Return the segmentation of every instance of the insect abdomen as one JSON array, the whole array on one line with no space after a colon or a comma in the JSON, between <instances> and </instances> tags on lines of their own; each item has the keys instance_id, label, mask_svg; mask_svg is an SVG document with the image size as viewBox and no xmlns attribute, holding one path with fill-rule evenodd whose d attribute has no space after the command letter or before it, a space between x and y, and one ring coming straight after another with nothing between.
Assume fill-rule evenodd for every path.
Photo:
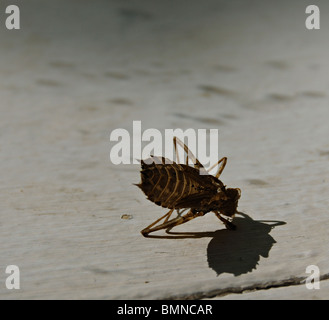
<instances>
[{"instance_id":1,"label":"insect abdomen","mask_svg":"<svg viewBox=\"0 0 329 320\"><path fill-rule=\"evenodd\" d=\"M142 161L141 183L138 185L150 200L156 204L170 209L175 208L186 208L186 205L180 205L181 199L188 199L189 196L197 194L209 194L209 190L211 194L216 193L217 188L212 185L212 176L203 176L203 182L202 186L198 180L200 178L198 170L185 165L180 165L175 163L171 164L155 164L147 165Z\"/></svg>"}]
</instances>

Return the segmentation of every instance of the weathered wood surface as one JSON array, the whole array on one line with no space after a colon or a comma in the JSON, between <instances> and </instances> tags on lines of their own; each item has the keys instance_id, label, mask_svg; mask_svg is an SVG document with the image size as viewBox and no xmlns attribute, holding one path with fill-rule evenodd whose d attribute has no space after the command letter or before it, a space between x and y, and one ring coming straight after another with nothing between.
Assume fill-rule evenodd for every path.
<instances>
[{"instance_id":1,"label":"weathered wood surface","mask_svg":"<svg viewBox=\"0 0 329 320\"><path fill-rule=\"evenodd\" d=\"M30 0L21 4L22 28L19 32L8 32L1 25L0 72L1 112L0 179L1 183L0 260L0 299L74 299L85 298L96 299L231 298L236 298L235 293L244 292L237 298L328 298L328 231L329 177L328 41L326 30L309 31L304 27L306 2L231 2L222 5L218 2L166 1L155 6L154 1L124 2L116 1L64 1L48 2ZM132 120L141 120L143 129L152 128L218 128L220 133L220 152L229 159L221 180L228 186L242 188L239 210L246 215L236 217L237 231L228 231L212 213L173 230L191 233L182 239L145 239L138 232L166 212L147 200L141 191L131 184L140 181L138 165L114 166L109 159L110 146L109 133L116 128L132 129ZM320 290L308 290L301 281L308 276L305 272L307 265L318 265L322 277ZM7 290L5 268L13 264L19 266L21 274L21 290ZM322 4L323 19L329 14L328 5ZM121 219L125 213L132 219Z\"/></svg>"}]
</instances>

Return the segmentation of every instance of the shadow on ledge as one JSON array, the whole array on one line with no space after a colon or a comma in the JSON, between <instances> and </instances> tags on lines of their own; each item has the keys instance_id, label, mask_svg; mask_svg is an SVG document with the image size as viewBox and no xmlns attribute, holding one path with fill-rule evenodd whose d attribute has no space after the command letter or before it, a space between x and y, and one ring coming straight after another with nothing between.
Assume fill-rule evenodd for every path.
<instances>
[{"instance_id":1,"label":"shadow on ledge","mask_svg":"<svg viewBox=\"0 0 329 320\"><path fill-rule=\"evenodd\" d=\"M207 254L209 267L213 269L218 275L225 272L234 274L236 276L249 272L255 269L261 256L266 258L269 256L269 252L276 241L269 234L274 227L286 224L285 222L277 221L258 221L254 220L247 215L242 213L240 213L244 218L238 217L234 219L234 223L237 225L237 229L234 233L229 230L221 230L214 232L214 235L207 248Z\"/></svg>"},{"instance_id":2,"label":"shadow on ledge","mask_svg":"<svg viewBox=\"0 0 329 320\"><path fill-rule=\"evenodd\" d=\"M260 220L254 220L246 214L240 212L241 217L234 217L234 223L238 229L234 231L224 229L213 232L176 232L166 231L171 236L148 236L154 238L180 239L189 238L197 238L208 237L212 238L207 249L207 255L209 267L213 269L217 275L224 273L230 273L236 276L250 272L255 269L261 256L267 258L272 247L276 241L269 234L274 227L286 224L284 221Z\"/></svg>"}]
</instances>

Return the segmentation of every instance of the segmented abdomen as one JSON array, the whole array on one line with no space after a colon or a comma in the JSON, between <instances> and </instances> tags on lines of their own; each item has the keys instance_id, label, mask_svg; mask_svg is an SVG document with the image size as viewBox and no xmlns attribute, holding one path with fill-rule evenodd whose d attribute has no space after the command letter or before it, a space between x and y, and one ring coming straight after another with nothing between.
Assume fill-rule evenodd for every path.
<instances>
[{"instance_id":1,"label":"segmented abdomen","mask_svg":"<svg viewBox=\"0 0 329 320\"><path fill-rule=\"evenodd\" d=\"M171 209L174 208L200 207L201 200L208 198L217 192L218 185L213 176L209 175L200 176L198 170L192 167L186 165L182 165L174 163L170 164L149 164L149 165L142 161L141 179L141 183L138 185L149 199L158 205ZM194 198L201 198L192 205L187 205L185 200L192 196Z\"/></svg>"}]
</instances>

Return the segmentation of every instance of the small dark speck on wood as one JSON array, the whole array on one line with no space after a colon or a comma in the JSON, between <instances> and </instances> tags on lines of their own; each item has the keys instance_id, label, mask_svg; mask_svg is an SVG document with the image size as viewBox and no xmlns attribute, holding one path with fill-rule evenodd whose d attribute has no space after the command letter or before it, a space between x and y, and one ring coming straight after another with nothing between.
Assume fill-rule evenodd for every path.
<instances>
[{"instance_id":1,"label":"small dark speck on wood","mask_svg":"<svg viewBox=\"0 0 329 320\"><path fill-rule=\"evenodd\" d=\"M133 219L133 216L129 214L123 214L121 217L121 219L128 220Z\"/></svg>"}]
</instances>

